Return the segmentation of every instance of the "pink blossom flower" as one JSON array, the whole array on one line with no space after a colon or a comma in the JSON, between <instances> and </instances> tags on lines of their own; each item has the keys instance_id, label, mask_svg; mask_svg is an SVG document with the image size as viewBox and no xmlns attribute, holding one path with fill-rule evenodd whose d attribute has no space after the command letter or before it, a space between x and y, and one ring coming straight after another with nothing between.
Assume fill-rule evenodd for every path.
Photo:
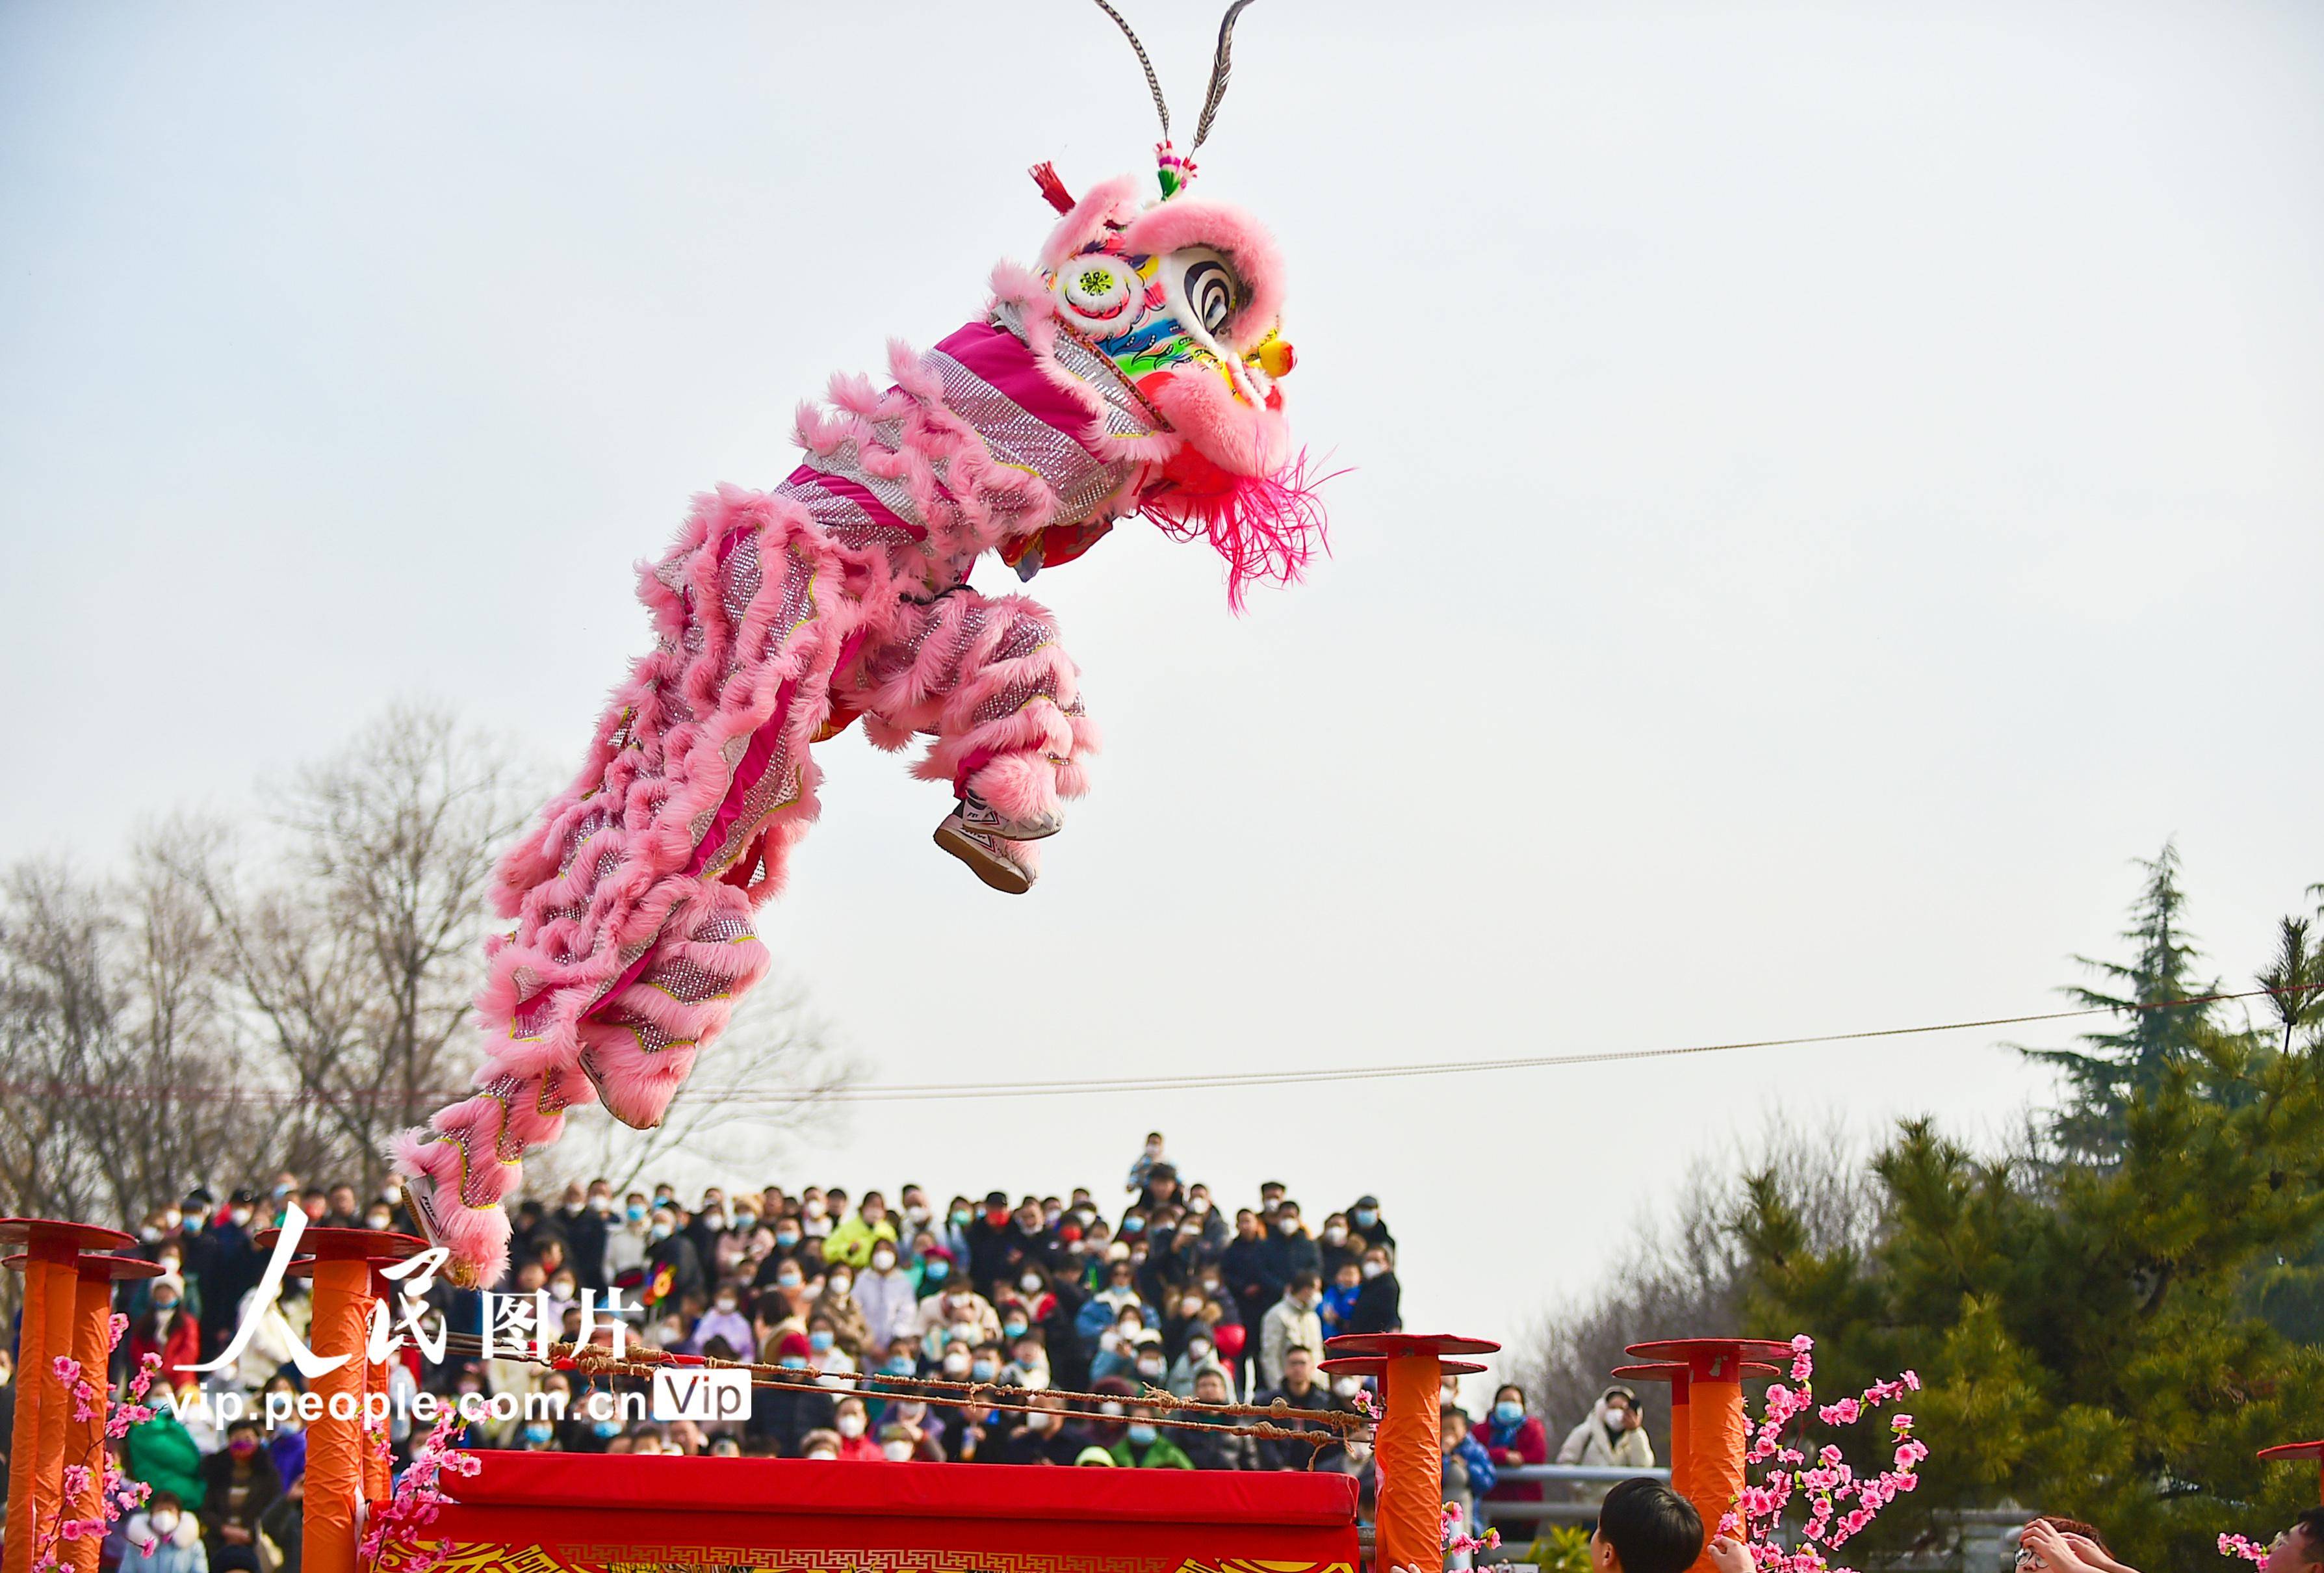
<instances>
[{"instance_id":1,"label":"pink blossom flower","mask_svg":"<svg viewBox=\"0 0 2324 1573\"><path fill-rule=\"evenodd\" d=\"M1912 1414L1899 1413L1891 1417L1890 1425L1892 1430L1901 1433L1909 1430L1914 1422Z\"/></svg>"},{"instance_id":2,"label":"pink blossom flower","mask_svg":"<svg viewBox=\"0 0 2324 1573\"><path fill-rule=\"evenodd\" d=\"M91 1472L86 1465L65 1465L61 1481L63 1494L69 1499L77 1498L88 1488L91 1479Z\"/></svg>"},{"instance_id":3,"label":"pink blossom flower","mask_svg":"<svg viewBox=\"0 0 2324 1573\"><path fill-rule=\"evenodd\" d=\"M80 1380L82 1369L78 1362L68 1356L58 1356L53 1357L51 1364L52 1372L59 1381L69 1386Z\"/></svg>"},{"instance_id":4,"label":"pink blossom flower","mask_svg":"<svg viewBox=\"0 0 2324 1573\"><path fill-rule=\"evenodd\" d=\"M1915 1391L1921 1390L1922 1383L1915 1371L1908 1369L1901 1373L1901 1380L1907 1388Z\"/></svg>"}]
</instances>

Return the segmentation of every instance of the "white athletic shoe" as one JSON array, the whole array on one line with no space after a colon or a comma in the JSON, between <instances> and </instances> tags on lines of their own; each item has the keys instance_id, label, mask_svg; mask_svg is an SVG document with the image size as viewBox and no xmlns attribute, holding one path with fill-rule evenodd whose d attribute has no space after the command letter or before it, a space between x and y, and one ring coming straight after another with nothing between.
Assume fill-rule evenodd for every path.
<instances>
[{"instance_id":1,"label":"white athletic shoe","mask_svg":"<svg viewBox=\"0 0 2324 1573\"><path fill-rule=\"evenodd\" d=\"M973 790L965 791L956 813L966 828L973 832L1010 841L1035 841L1053 836L1062 828L1062 819L1054 812L1044 812L1038 819L1031 821L1012 821L992 808Z\"/></svg>"},{"instance_id":2,"label":"white athletic shoe","mask_svg":"<svg viewBox=\"0 0 2324 1573\"><path fill-rule=\"evenodd\" d=\"M1010 839L969 826L959 810L945 817L933 835L937 846L965 864L988 886L1010 894L1027 893L1035 883L1035 874L1010 856Z\"/></svg>"}]
</instances>

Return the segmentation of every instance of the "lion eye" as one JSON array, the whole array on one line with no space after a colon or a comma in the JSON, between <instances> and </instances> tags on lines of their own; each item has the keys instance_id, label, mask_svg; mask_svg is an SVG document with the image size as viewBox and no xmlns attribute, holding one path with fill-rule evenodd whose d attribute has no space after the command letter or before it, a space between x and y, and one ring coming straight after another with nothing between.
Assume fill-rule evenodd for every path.
<instances>
[{"instance_id":1,"label":"lion eye","mask_svg":"<svg viewBox=\"0 0 2324 1573\"><path fill-rule=\"evenodd\" d=\"M1236 279L1222 261L1206 258L1192 264L1185 273L1184 292L1193 314L1209 333L1217 334L1232 313L1236 303Z\"/></svg>"}]
</instances>

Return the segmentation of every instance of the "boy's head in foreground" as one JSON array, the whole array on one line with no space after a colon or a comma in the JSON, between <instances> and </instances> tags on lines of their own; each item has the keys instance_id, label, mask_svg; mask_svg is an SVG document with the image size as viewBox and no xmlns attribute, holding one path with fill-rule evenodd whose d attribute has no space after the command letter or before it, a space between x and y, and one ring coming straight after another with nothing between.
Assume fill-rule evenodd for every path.
<instances>
[{"instance_id":1,"label":"boy's head in foreground","mask_svg":"<svg viewBox=\"0 0 2324 1573\"><path fill-rule=\"evenodd\" d=\"M1592 1573L1683 1573L1702 1554L1704 1528L1695 1507L1661 1481L1643 1477L1619 1482L1605 1497L1590 1545Z\"/></svg>"}]
</instances>

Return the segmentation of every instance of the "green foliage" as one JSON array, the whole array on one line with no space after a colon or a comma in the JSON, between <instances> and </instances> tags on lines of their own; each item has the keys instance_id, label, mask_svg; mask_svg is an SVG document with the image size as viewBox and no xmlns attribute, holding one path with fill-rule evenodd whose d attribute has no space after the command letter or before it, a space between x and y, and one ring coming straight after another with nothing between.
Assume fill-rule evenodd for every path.
<instances>
[{"instance_id":1,"label":"green foliage","mask_svg":"<svg viewBox=\"0 0 2324 1573\"><path fill-rule=\"evenodd\" d=\"M2027 1050L2031 1058L2057 1066L2065 1072L2074 1095L2057 1115L2053 1133L2067 1157L2092 1162L2111 1162L2122 1151L2128 1105L2169 1066L2189 1056L2211 1016L2208 1007L2175 1003L2219 993L2218 983L2194 976L2200 958L2181 921L2185 898L2179 885L2180 861L2174 847L2167 843L2156 859L2140 864L2148 876L2123 938L2136 946L2135 958L2126 964L2080 957L2076 959L2114 986L2115 992L2078 986L2067 991L2080 1004L2120 1012L2124 1023L2116 1031L2086 1035L2089 1050Z\"/></svg>"},{"instance_id":2,"label":"green foliage","mask_svg":"<svg viewBox=\"0 0 2324 1573\"><path fill-rule=\"evenodd\" d=\"M1545 1573L1591 1573L1588 1531L1577 1525L1552 1526L1514 1559L1535 1565Z\"/></svg>"},{"instance_id":3,"label":"green foliage","mask_svg":"<svg viewBox=\"0 0 2324 1573\"><path fill-rule=\"evenodd\" d=\"M2097 1522L2131 1565L2220 1573L2215 1539L2224 1530L2265 1538L2314 1500L2312 1469L2259 1463L2257 1448L2324 1430L2324 1348L2288 1335L2268 1297L2316 1308L2324 1233L2324 1069L2307 1004L2261 1029L2230 1030L2214 1008L2171 1004L2214 989L2193 981L2199 958L2183 933L2174 856L2167 849L2150 872L2131 932L2139 959L2102 968L2123 992L2086 996L2125 1012L2123 1030L2086 1040L2095 1052L2058 1058L2074 1075L2075 1101L2057 1124L2059 1151L1981 1158L1921 1121L1905 1122L1875 1161L1880 1224L1870 1245L1811 1251L1792 1198L1770 1174L1749 1180L1737 1228L1747 1255L1742 1294L1750 1326L1816 1336L1819 1393L1835 1398L1898 1367L1917 1367L1916 1431L1932 1449L1918 1492L1899 1501L1857 1548L1870 1561L1932 1536L1942 1511L2009 1501ZM2295 920L2274 969L2311 977L2317 964Z\"/></svg>"}]
</instances>

